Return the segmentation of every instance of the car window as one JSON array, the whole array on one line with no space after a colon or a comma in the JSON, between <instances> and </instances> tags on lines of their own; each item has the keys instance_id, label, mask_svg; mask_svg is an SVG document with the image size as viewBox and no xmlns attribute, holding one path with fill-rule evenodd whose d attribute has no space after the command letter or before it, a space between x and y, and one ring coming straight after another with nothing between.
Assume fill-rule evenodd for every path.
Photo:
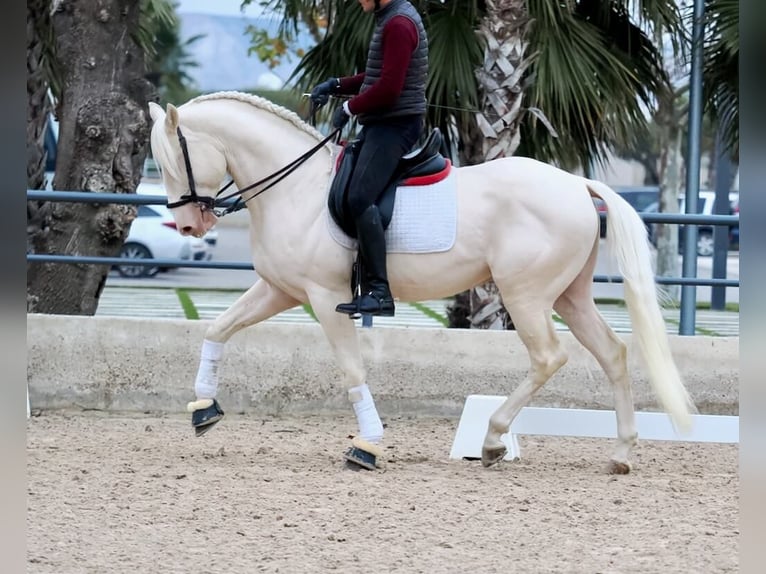
<instances>
[{"instance_id":1,"label":"car window","mask_svg":"<svg viewBox=\"0 0 766 574\"><path fill-rule=\"evenodd\" d=\"M634 208L638 211L643 211L657 201L657 193L648 192L648 193L641 192L637 194L634 203Z\"/></svg>"},{"instance_id":2,"label":"car window","mask_svg":"<svg viewBox=\"0 0 766 574\"><path fill-rule=\"evenodd\" d=\"M139 205L137 215L139 217L161 217L161 214L156 211L147 205Z\"/></svg>"},{"instance_id":3,"label":"car window","mask_svg":"<svg viewBox=\"0 0 766 574\"><path fill-rule=\"evenodd\" d=\"M638 212L643 211L654 203L658 201L659 191L656 189L650 189L648 190L621 190L617 192Z\"/></svg>"}]
</instances>

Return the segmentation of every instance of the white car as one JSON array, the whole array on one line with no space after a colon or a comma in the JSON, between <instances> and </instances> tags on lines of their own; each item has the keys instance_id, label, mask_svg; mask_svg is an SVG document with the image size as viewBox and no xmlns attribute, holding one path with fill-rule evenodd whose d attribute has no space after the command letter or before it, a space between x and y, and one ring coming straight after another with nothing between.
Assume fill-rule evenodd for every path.
<instances>
[{"instance_id":1,"label":"white car","mask_svg":"<svg viewBox=\"0 0 766 574\"><path fill-rule=\"evenodd\" d=\"M207 247L204 255L199 254L194 250L200 248L200 243L196 238L189 236L188 238L192 244L192 249L194 252L193 260L208 260L212 258L212 248L216 246L218 238L218 232L215 228L211 228L202 238ZM151 195L167 197L166 191L161 183L143 180L139 184L136 191L137 194L147 195ZM165 212L170 213L165 207Z\"/></svg>"},{"instance_id":2,"label":"white car","mask_svg":"<svg viewBox=\"0 0 766 574\"><path fill-rule=\"evenodd\" d=\"M172 215L166 207L161 205L139 205L136 219L132 222L129 234L120 250L120 256L125 258L142 259L152 258L157 259L209 260L212 256L211 248L204 238L184 237L177 232L176 225ZM158 267L127 265L118 265L117 270L123 277L151 277L160 271L166 271L175 267L169 266Z\"/></svg>"},{"instance_id":3,"label":"white car","mask_svg":"<svg viewBox=\"0 0 766 574\"><path fill-rule=\"evenodd\" d=\"M714 240L713 227L709 225L699 225L697 236L697 255L707 257L712 256L714 252ZM716 192L707 190L699 190L698 213L705 215L712 215ZM729 214L738 213L739 205L739 194L737 190L728 193L729 205ZM736 245L738 250L739 238L739 225L731 225L729 229L729 249ZM679 251L683 250L684 226L680 224L678 240ZM652 224L648 227L650 240L654 243L656 242L656 224ZM647 213L658 213L658 202L654 202L643 211ZM685 197L682 193L679 197L679 213L685 213Z\"/></svg>"},{"instance_id":4,"label":"white car","mask_svg":"<svg viewBox=\"0 0 766 574\"><path fill-rule=\"evenodd\" d=\"M139 259L153 258L158 259L207 260L212 259L212 250L217 241L217 231L212 230L201 238L180 235L177 230L175 221L169 209L163 205L138 205L136 219L132 222L129 234L124 243L120 253L120 257ZM160 271L165 271L174 267L158 267L129 265L116 265L118 273L125 277L152 277ZM142 182L137 189L137 194L150 195L165 195L164 190L160 184Z\"/></svg>"},{"instance_id":5,"label":"white car","mask_svg":"<svg viewBox=\"0 0 766 574\"><path fill-rule=\"evenodd\" d=\"M698 225L697 246L697 255L707 257L712 256L714 252L714 240L713 227L708 225ZM698 193L698 213L706 215L712 215L716 193L713 191L701 190ZM730 192L728 195L729 206L728 207L728 214L734 213L734 205L738 204L739 192ZM683 194L679 198L679 213L685 213L685 198ZM683 246L684 226L679 226L679 247L681 250ZM731 234L733 227L729 228L729 243L732 243Z\"/></svg>"}]
</instances>

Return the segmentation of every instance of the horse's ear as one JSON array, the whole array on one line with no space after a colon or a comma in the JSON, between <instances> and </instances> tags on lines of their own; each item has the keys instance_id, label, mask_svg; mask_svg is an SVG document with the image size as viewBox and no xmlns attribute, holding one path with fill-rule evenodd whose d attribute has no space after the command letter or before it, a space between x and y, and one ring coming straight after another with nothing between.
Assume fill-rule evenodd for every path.
<instances>
[{"instance_id":1,"label":"horse's ear","mask_svg":"<svg viewBox=\"0 0 766 574\"><path fill-rule=\"evenodd\" d=\"M168 103L167 105L165 122L167 127L172 131L176 130L179 124L179 116L177 108L172 104Z\"/></svg>"},{"instance_id":2,"label":"horse's ear","mask_svg":"<svg viewBox=\"0 0 766 574\"><path fill-rule=\"evenodd\" d=\"M165 114L161 106L154 102L149 102L149 106L150 116L155 124L156 123L163 118Z\"/></svg>"}]
</instances>

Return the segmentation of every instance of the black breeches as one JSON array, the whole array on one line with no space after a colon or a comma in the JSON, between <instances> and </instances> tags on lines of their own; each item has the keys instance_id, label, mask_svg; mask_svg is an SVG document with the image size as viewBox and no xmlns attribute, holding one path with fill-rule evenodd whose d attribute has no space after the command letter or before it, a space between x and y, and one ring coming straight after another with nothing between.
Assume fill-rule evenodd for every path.
<instances>
[{"instance_id":1,"label":"black breeches","mask_svg":"<svg viewBox=\"0 0 766 574\"><path fill-rule=\"evenodd\" d=\"M355 167L348 188L348 205L352 216L356 219L371 205L373 204L387 187L402 156L411 150L421 136L423 129L423 120L420 116L391 119L385 123L364 125L360 135L360 146Z\"/></svg>"}]
</instances>

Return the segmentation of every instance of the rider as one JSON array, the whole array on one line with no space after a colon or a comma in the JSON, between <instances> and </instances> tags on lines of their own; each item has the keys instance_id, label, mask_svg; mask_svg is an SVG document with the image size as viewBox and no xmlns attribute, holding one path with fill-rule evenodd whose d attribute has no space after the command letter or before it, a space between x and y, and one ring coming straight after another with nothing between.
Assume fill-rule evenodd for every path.
<instances>
[{"instance_id":1,"label":"rider","mask_svg":"<svg viewBox=\"0 0 766 574\"><path fill-rule=\"evenodd\" d=\"M342 129L353 115L362 127L356 164L348 187L348 206L354 218L360 250L369 290L349 303L338 304L336 311L352 315L359 313L372 315L393 316L395 309L387 278L385 237L380 215L375 202L390 182L401 157L411 150L423 132L426 107L425 93L428 69L428 41L420 16L409 0L358 0L364 12L374 12L375 26L368 52L365 72L352 76L330 79L316 86L310 94L316 104L326 104L330 94L355 95L338 107L333 117L333 127Z\"/></svg>"}]
</instances>

